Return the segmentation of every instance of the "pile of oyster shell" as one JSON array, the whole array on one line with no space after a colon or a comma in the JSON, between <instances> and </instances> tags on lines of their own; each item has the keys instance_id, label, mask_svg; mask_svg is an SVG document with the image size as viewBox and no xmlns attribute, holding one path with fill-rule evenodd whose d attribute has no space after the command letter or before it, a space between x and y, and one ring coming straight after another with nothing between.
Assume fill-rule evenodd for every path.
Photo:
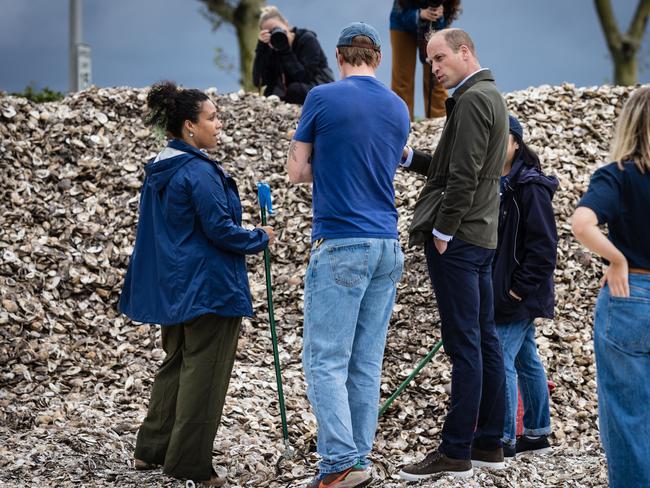
<instances>
[{"instance_id":1,"label":"pile of oyster shell","mask_svg":"<svg viewBox=\"0 0 650 488\"><path fill-rule=\"evenodd\" d=\"M146 90L126 88L102 89L93 88L53 103L34 104L22 98L0 97L0 485L18 486L181 486L181 482L166 477L158 471L143 473L132 470L132 454L136 431L145 413L153 377L163 357L158 326L133 323L117 311L117 301L134 240L143 165L166 144L161 135L144 126ZM263 262L259 255L248 259L256 318L245 319L223 419L214 446L215 466L229 478L230 486L264 487L302 486L316 471L316 423L307 400L300 356L302 344L302 285L310 247L311 187L290 185L284 169L290 131L296 127L300 108L244 92L222 95L210 90L224 124L220 146L212 153L238 181L246 226L260 223L255 183L266 180L272 187L275 214L269 220L280 236L272 252L273 290L291 442L298 454L275 465L285 450L280 425L267 311ZM597 407L592 332L592 312L602 265L571 237L568 220L594 169L605 162L616 115L632 89L617 87L578 88L565 85L533 88L506 95L509 107L525 126L527 142L540 153L544 169L561 180L554 202L560 238L556 285L556 319L539 321L537 342L550 379L557 385L551 396L554 454L543 458L519 458L502 472L481 471L463 485L446 478L419 486L607 486L606 473L597 430ZM373 458L378 487L407 486L394 476L402 463L417 460L437 445L448 398L450 364L441 351L380 419ZM439 320L421 249L406 249L406 264L391 322L384 363L382 400L388 397L440 338ZM404 245L416 198L425 181L400 170L396 179L400 237ZM409 141L418 149L434 149L444 121L416 121Z\"/></svg>"}]
</instances>

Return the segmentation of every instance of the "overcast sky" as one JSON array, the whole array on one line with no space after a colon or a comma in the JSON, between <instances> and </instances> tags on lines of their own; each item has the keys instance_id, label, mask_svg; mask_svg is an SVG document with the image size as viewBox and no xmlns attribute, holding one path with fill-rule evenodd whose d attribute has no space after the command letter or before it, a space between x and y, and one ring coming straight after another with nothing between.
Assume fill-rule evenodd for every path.
<instances>
[{"instance_id":1,"label":"overcast sky","mask_svg":"<svg viewBox=\"0 0 650 488\"><path fill-rule=\"evenodd\" d=\"M92 47L93 83L99 86L145 86L162 79L172 79L186 86L202 88L215 87L223 93L238 90L237 46L233 28L225 25L216 33L202 14L200 0L84 0L83 40ZM467 30L474 38L482 65L492 69L501 90L506 92L544 84L559 84L566 81L582 87L612 82L612 66L596 15L592 0L463 0L464 12L455 25ZM68 70L69 0L0 0L0 89L7 91L23 90L28 84L64 91L68 89ZM309 28L316 31L332 67L334 48L340 29L348 22L360 20L375 25L384 41L383 60L378 73L379 80L390 86L390 50L388 18L393 0L278 0L274 2L295 26ZM626 31L638 0L612 0L621 27ZM229 72L217 68L213 60L216 48L222 48L235 68ZM650 62L649 40L646 32L641 56L644 66ZM650 83L650 69L642 68L640 82ZM422 97L418 91L416 115L422 113Z\"/></svg>"}]
</instances>

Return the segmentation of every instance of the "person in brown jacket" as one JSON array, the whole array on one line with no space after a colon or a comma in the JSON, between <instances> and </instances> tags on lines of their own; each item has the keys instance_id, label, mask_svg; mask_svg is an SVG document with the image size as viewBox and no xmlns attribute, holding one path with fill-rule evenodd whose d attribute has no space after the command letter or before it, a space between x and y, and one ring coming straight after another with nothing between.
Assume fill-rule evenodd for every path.
<instances>
[{"instance_id":1,"label":"person in brown jacket","mask_svg":"<svg viewBox=\"0 0 650 488\"><path fill-rule=\"evenodd\" d=\"M446 105L448 117L439 143L433 156L406 148L404 166L427 177L427 182L417 201L410 230L410 244L423 244L440 315L444 348L452 363L451 404L444 423L441 444L421 462L404 466L399 475L413 482L443 472L464 477L472 476L474 467L505 468L502 445L505 408L505 373L494 317L491 266L497 242L499 195L499 180L508 142L508 115L506 105L489 70L480 67L473 42L467 33L458 29L447 29L433 35L426 46L434 77L447 89L454 90Z\"/></svg>"}]
</instances>

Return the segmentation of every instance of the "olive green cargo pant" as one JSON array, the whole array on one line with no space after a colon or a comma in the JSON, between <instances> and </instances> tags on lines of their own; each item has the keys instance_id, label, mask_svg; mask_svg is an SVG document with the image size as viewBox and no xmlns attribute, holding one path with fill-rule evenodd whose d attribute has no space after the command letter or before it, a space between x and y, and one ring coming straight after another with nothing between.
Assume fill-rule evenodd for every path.
<instances>
[{"instance_id":1,"label":"olive green cargo pant","mask_svg":"<svg viewBox=\"0 0 650 488\"><path fill-rule=\"evenodd\" d=\"M154 381L147 415L138 432L134 457L149 463L163 465L165 474L178 478L185 478L199 481L208 480L212 473L212 453L213 443L220 420L236 352L241 317L221 317L211 313L178 325L162 327L162 345L166 355Z\"/></svg>"}]
</instances>

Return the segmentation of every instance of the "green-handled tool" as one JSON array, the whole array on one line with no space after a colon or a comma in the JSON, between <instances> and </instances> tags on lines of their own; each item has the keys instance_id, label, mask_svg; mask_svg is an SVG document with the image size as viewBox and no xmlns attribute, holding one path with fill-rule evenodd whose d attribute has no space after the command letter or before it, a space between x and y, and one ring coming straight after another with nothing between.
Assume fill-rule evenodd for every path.
<instances>
[{"instance_id":1,"label":"green-handled tool","mask_svg":"<svg viewBox=\"0 0 650 488\"><path fill-rule=\"evenodd\" d=\"M285 404L283 392L282 380L278 348L278 343L274 313L272 290L270 259L270 253L268 247L264 251L264 256L268 309L273 350L275 371L283 435L285 450L278 461L277 465L278 467L282 459L288 459L294 457L294 451L290 444L288 433ZM267 226L267 212L273 214L271 193L270 186L266 183L261 182L257 184L258 192L258 199L261 211L261 221L263 226Z\"/></svg>"},{"instance_id":2,"label":"green-handled tool","mask_svg":"<svg viewBox=\"0 0 650 488\"><path fill-rule=\"evenodd\" d=\"M413 371L386 401L380 408L378 414L379 418L383 414L407 386L424 367L435 355L442 346L443 344L441 339L433 348L419 363Z\"/></svg>"}]
</instances>

